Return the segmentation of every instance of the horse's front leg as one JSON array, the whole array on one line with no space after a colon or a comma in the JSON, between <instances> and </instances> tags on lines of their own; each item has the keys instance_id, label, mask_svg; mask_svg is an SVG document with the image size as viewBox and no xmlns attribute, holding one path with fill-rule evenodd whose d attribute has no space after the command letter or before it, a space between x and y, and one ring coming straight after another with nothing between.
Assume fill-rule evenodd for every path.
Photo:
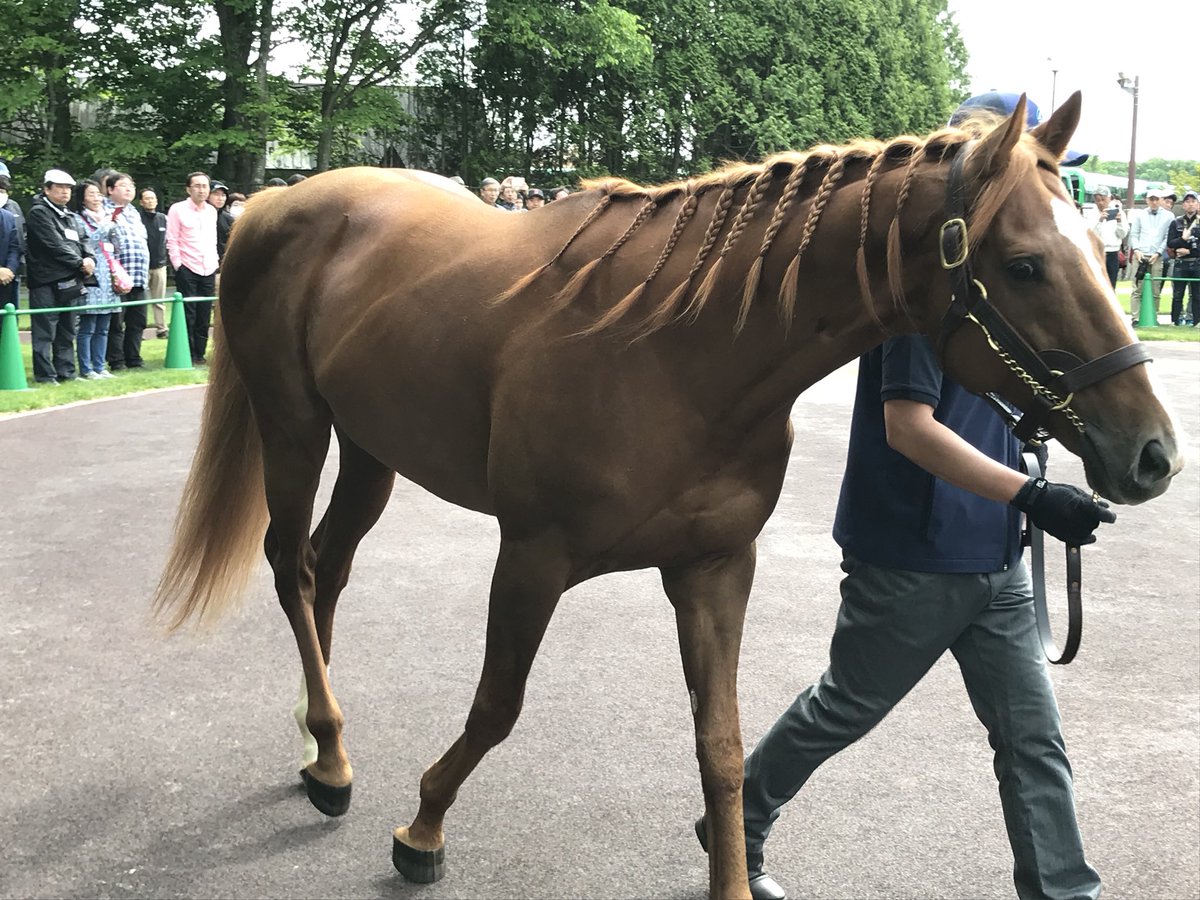
<instances>
[{"instance_id":1,"label":"horse's front leg","mask_svg":"<svg viewBox=\"0 0 1200 900\"><path fill-rule=\"evenodd\" d=\"M681 567L662 570L664 588L675 609L683 665L695 721L697 752L706 807L707 840L710 864L710 895L713 899L750 897L745 850L742 810L743 754L738 709L736 680L744 616L755 568L754 544L735 554Z\"/></svg>"}]
</instances>

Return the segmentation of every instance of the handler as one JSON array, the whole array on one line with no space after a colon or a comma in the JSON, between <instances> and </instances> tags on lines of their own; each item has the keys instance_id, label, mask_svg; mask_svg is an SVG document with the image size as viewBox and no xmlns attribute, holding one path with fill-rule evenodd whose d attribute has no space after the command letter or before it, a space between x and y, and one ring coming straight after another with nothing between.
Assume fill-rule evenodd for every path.
<instances>
[{"instance_id":1,"label":"handler","mask_svg":"<svg viewBox=\"0 0 1200 900\"><path fill-rule=\"evenodd\" d=\"M896 337L861 358L846 468L833 533L843 551L842 601L829 653L831 663L818 682L797 697L745 761L744 812L750 887L755 900L782 900L785 891L763 870L763 846L780 811L822 763L872 729L913 688L948 648L958 661L973 708L988 732L1007 830L1015 861L1014 880L1020 898L1096 898L1100 891L1100 878L1085 859L1075 814L1071 772L1060 729L1060 719L1036 627L1030 576L1021 559L1020 510L1036 525L1067 543L1092 543L1098 523L1116 521L1113 512L1077 488L1025 477L1017 471L1020 445L988 403L944 376L926 337ZM705 844L703 819L696 831Z\"/></svg>"}]
</instances>

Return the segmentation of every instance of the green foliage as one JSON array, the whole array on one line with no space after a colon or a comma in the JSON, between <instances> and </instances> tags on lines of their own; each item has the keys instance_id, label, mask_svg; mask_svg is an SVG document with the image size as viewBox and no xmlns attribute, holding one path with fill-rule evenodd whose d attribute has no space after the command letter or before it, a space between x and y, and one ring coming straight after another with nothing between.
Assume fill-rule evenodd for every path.
<instances>
[{"instance_id":1,"label":"green foliage","mask_svg":"<svg viewBox=\"0 0 1200 900\"><path fill-rule=\"evenodd\" d=\"M0 1L8 30L7 53L0 61L0 140L18 172L53 164L88 171L109 163L131 171L139 181L178 185L186 172L203 167L226 179L246 176L269 139L285 149L316 149L319 167L356 163L401 164L460 174L472 184L489 175L524 174L543 186L609 172L652 182L686 176L726 159L755 159L777 150L929 130L941 124L964 94L966 50L943 0L562 0L299 0L159 0L147 6L139 0ZM302 85L278 77L256 80L258 43L274 29L307 50Z\"/></svg>"},{"instance_id":2,"label":"green foliage","mask_svg":"<svg viewBox=\"0 0 1200 900\"><path fill-rule=\"evenodd\" d=\"M1135 169L1135 177L1142 180L1165 182L1172 184L1177 192L1181 192L1188 187L1200 188L1200 160L1170 160L1157 157L1138 162ZM1128 161L1113 161L1090 158L1084 165L1085 170L1109 175L1125 177L1128 173Z\"/></svg>"}]
</instances>

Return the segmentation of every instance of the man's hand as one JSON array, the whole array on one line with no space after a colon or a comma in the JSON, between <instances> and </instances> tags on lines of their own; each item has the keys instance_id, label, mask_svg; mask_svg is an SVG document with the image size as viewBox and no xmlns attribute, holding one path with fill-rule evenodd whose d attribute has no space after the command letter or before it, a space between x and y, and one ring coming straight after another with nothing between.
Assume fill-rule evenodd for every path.
<instances>
[{"instance_id":1,"label":"man's hand","mask_svg":"<svg viewBox=\"0 0 1200 900\"><path fill-rule=\"evenodd\" d=\"M80 268L85 276L89 276L93 274L95 269L95 261L90 257L85 257Z\"/></svg>"},{"instance_id":2,"label":"man's hand","mask_svg":"<svg viewBox=\"0 0 1200 900\"><path fill-rule=\"evenodd\" d=\"M1140 251L1134 249L1132 256L1134 264L1140 263L1143 257Z\"/></svg>"},{"instance_id":3,"label":"man's hand","mask_svg":"<svg viewBox=\"0 0 1200 900\"><path fill-rule=\"evenodd\" d=\"M1094 501L1087 493L1071 485L1051 483L1042 478L1029 478L1010 503L1026 513L1032 524L1069 545L1084 545L1094 543L1096 539L1094 532L1100 523L1116 522L1116 516L1104 501Z\"/></svg>"},{"instance_id":4,"label":"man's hand","mask_svg":"<svg viewBox=\"0 0 1200 900\"><path fill-rule=\"evenodd\" d=\"M0 267L0 285L7 285L11 283L15 277L14 271L6 267Z\"/></svg>"}]
</instances>

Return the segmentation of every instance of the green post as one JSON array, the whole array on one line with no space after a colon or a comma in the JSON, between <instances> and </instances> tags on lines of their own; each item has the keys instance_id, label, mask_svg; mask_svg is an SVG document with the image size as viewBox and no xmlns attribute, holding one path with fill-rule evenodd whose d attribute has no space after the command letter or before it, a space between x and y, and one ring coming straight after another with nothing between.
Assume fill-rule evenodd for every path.
<instances>
[{"instance_id":1,"label":"green post","mask_svg":"<svg viewBox=\"0 0 1200 900\"><path fill-rule=\"evenodd\" d=\"M28 389L23 361L20 350L16 311L13 304L9 303L4 305L4 314L0 323L0 390L9 391Z\"/></svg>"},{"instance_id":2,"label":"green post","mask_svg":"<svg viewBox=\"0 0 1200 900\"><path fill-rule=\"evenodd\" d=\"M185 318L183 298L181 292L176 292L173 299L169 324L168 343L164 366L165 369L193 369L187 326Z\"/></svg>"},{"instance_id":3,"label":"green post","mask_svg":"<svg viewBox=\"0 0 1200 900\"><path fill-rule=\"evenodd\" d=\"M1137 327L1156 327L1158 323L1157 299L1155 295L1152 278L1147 274L1142 281L1140 306Z\"/></svg>"}]
</instances>

